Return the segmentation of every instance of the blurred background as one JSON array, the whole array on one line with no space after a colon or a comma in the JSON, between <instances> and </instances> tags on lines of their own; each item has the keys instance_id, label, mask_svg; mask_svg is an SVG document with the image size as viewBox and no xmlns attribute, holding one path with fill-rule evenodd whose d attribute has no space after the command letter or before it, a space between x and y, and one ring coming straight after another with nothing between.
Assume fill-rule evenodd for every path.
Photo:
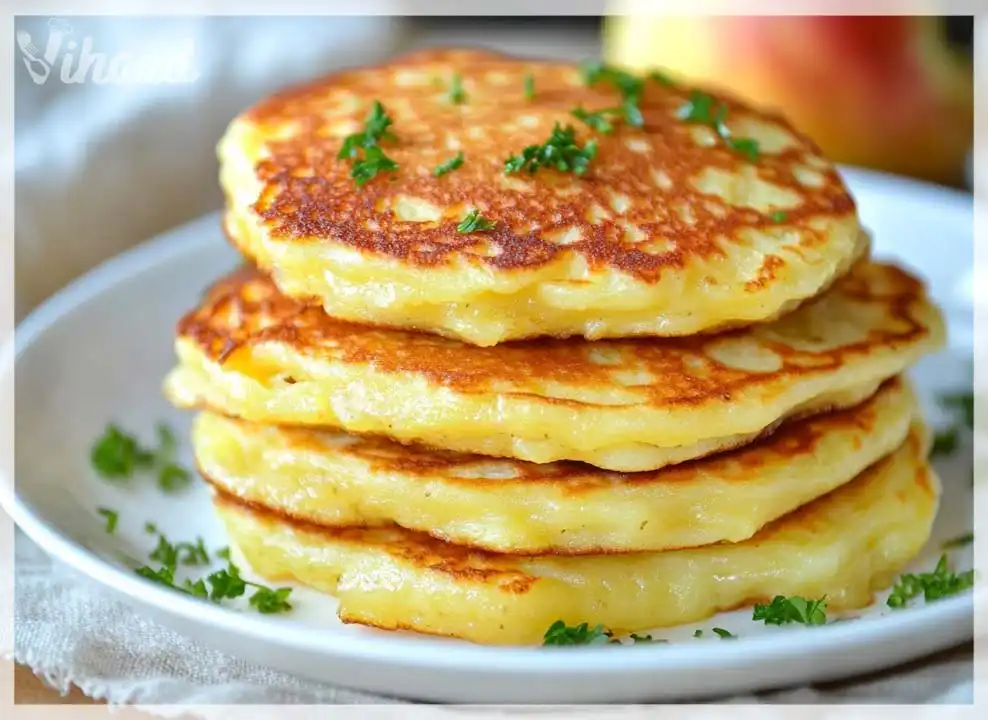
<instances>
[{"instance_id":1,"label":"blurred background","mask_svg":"<svg viewBox=\"0 0 988 720\"><path fill-rule=\"evenodd\" d=\"M759 105L779 108L836 160L958 187L969 186L973 126L972 17L674 17L440 18L365 17L83 18L17 17L15 24L15 96L16 314L18 320L44 298L98 262L171 227L221 206L214 146L231 116L270 92L339 67L369 62L410 49L438 45L484 46L525 55L579 59L598 56L639 71L660 66L683 78L729 90ZM121 56L171 59L189 73L167 83L116 83L98 72L99 56L108 61Z\"/></svg>"}]
</instances>

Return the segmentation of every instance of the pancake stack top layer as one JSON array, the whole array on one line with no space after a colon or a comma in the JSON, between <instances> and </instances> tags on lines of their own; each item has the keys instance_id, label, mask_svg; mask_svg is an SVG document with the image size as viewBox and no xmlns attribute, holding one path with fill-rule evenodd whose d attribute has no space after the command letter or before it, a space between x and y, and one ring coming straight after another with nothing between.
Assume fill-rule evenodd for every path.
<instances>
[{"instance_id":1,"label":"pancake stack top layer","mask_svg":"<svg viewBox=\"0 0 988 720\"><path fill-rule=\"evenodd\" d=\"M317 299L335 318L435 332L478 345L536 336L622 337L636 335L678 336L768 319L819 293L868 249L852 200L836 171L812 143L779 116L757 111L733 100L673 84L661 75L638 78L607 68L515 59L483 51L443 50L416 53L377 67L344 71L263 102L232 122L219 147L229 237L290 296ZM474 209L486 223L463 223Z\"/></svg>"},{"instance_id":2,"label":"pancake stack top layer","mask_svg":"<svg viewBox=\"0 0 988 720\"><path fill-rule=\"evenodd\" d=\"M926 461L929 439L902 371L944 341L943 321L916 279L892 266L873 263L851 199L833 167L785 120L654 76L639 79L610 68L519 60L477 51L429 51L379 67L345 71L265 101L233 122L220 145L228 236L255 264L219 280L177 325L179 364L165 382L174 404L202 410L192 433L196 458L233 542L256 572L271 578L294 578L338 596L343 620L497 643L536 642L552 620L601 622L626 631L678 623L781 594L826 595L833 608L858 608L918 551L929 535L940 488Z\"/></svg>"}]
</instances>

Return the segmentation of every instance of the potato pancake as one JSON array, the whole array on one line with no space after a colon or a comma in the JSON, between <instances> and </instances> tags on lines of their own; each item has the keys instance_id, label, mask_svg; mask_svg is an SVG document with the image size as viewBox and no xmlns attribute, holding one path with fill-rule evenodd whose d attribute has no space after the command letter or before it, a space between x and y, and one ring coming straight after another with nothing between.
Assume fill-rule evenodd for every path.
<instances>
[{"instance_id":1,"label":"potato pancake","mask_svg":"<svg viewBox=\"0 0 988 720\"><path fill-rule=\"evenodd\" d=\"M332 527L396 525L460 545L513 554L584 554L672 549L746 540L767 523L841 486L893 451L904 441L917 411L916 399L902 380L888 381L873 398L851 409L788 423L765 439L735 451L656 471L628 474L601 470L581 463L563 462L542 465L402 446L388 440L313 429L265 426L202 412L196 419L191 437L196 462L202 475L221 492L300 520Z\"/></svg>"},{"instance_id":2,"label":"potato pancake","mask_svg":"<svg viewBox=\"0 0 988 720\"><path fill-rule=\"evenodd\" d=\"M180 363L166 381L166 393L179 406L204 408L257 423L322 426L452 450L533 461L578 460L616 471L643 471L689 460L748 443L786 418L854 405L874 393L879 385L943 342L943 322L919 281L893 266L866 263L858 266L824 295L776 321L718 335L683 338L587 341L542 339L481 348L423 333L378 329L330 319L321 308L281 296L268 277L248 268L220 281L179 324L176 347Z\"/></svg>"},{"instance_id":3,"label":"potato pancake","mask_svg":"<svg viewBox=\"0 0 988 720\"><path fill-rule=\"evenodd\" d=\"M637 77L606 67L524 59L479 50L431 50L403 56L379 66L345 70L265 100L232 121L218 147L227 211L225 225L230 240L269 273L285 295L320 301L330 315L349 321L429 331L483 346L530 337L682 336L774 318L822 291L868 250L854 203L838 173L813 142L777 115L658 76Z\"/></svg>"},{"instance_id":4,"label":"potato pancake","mask_svg":"<svg viewBox=\"0 0 988 720\"><path fill-rule=\"evenodd\" d=\"M833 492L768 525L748 541L664 552L572 557L548 556L520 557L467 549L401 528L333 529L286 518L271 510L217 494L214 503L231 540L255 572L271 581L293 579L338 597L340 619L387 629L406 629L493 644L536 644L553 621L601 623L617 631L640 631L703 620L717 612L769 600L776 594L825 597L830 610L857 608L871 604L874 590L886 587L927 542L939 502L940 482L926 460L929 444L927 432L917 425L898 450Z\"/></svg>"}]
</instances>

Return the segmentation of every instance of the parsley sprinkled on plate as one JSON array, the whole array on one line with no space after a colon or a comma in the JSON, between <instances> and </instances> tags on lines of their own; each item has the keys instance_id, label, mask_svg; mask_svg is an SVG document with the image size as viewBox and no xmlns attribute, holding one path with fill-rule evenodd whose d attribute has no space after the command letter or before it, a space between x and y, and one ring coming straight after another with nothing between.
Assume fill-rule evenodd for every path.
<instances>
[{"instance_id":1,"label":"parsley sprinkled on plate","mask_svg":"<svg viewBox=\"0 0 988 720\"><path fill-rule=\"evenodd\" d=\"M209 555L201 537L194 542L173 543L160 533L158 544L148 558L160 564L157 568L147 565L137 568L135 573L154 582L198 598L218 603L224 600L238 598L245 595L248 587L255 588L247 603L259 612L265 614L291 611L292 606L288 599L291 593L291 588L273 588L243 579L237 566L228 560L227 567L210 573L204 578L193 579L189 578L180 583L176 583L175 576L178 565L204 565L210 562Z\"/></svg>"},{"instance_id":2,"label":"parsley sprinkled on plate","mask_svg":"<svg viewBox=\"0 0 988 720\"><path fill-rule=\"evenodd\" d=\"M117 526L119 517L118 512L108 508L102 507L97 508L97 513L106 520L105 531L109 534L113 534Z\"/></svg>"},{"instance_id":3,"label":"parsley sprinkled on plate","mask_svg":"<svg viewBox=\"0 0 988 720\"><path fill-rule=\"evenodd\" d=\"M728 147L753 162L758 160L760 156L760 147L758 141L752 138L734 137L726 122L728 111L727 105L721 103L717 103L714 97L702 91L694 90L691 94L690 98L677 112L677 116L686 122L704 125L713 128Z\"/></svg>"},{"instance_id":4,"label":"parsley sprinkled on plate","mask_svg":"<svg viewBox=\"0 0 988 720\"><path fill-rule=\"evenodd\" d=\"M585 645L606 644L610 639L610 632L600 624L591 627L586 622L571 627L566 625L564 621L558 619L546 631L543 638L543 645Z\"/></svg>"},{"instance_id":5,"label":"parsley sprinkled on plate","mask_svg":"<svg viewBox=\"0 0 988 720\"><path fill-rule=\"evenodd\" d=\"M703 633L703 629L696 629L693 634L693 638L698 638L702 637Z\"/></svg>"},{"instance_id":6,"label":"parsley sprinkled on plate","mask_svg":"<svg viewBox=\"0 0 988 720\"><path fill-rule=\"evenodd\" d=\"M486 231L495 228L496 222L487 219L480 215L479 210L472 208L457 226L458 233L466 233Z\"/></svg>"},{"instance_id":7,"label":"parsley sprinkled on plate","mask_svg":"<svg viewBox=\"0 0 988 720\"><path fill-rule=\"evenodd\" d=\"M105 479L118 480L129 479L137 470L151 467L154 462L154 453L141 447L136 437L124 431L118 426L111 423L106 428L103 434L96 442L91 451L91 463L99 475Z\"/></svg>"},{"instance_id":8,"label":"parsley sprinkled on plate","mask_svg":"<svg viewBox=\"0 0 988 720\"><path fill-rule=\"evenodd\" d=\"M573 626L567 626L563 620L556 620L544 634L543 645L599 645L608 644L619 645L628 644L615 637L609 629L600 624L591 627L586 622ZM627 637L633 645L642 644L665 643L668 641L654 638L650 635L640 635L636 633L630 633Z\"/></svg>"},{"instance_id":9,"label":"parsley sprinkled on plate","mask_svg":"<svg viewBox=\"0 0 988 720\"><path fill-rule=\"evenodd\" d=\"M568 125L564 128L557 122L548 140L541 145L531 145L524 148L520 154L509 157L505 162L505 174L526 171L534 174L539 168L554 169L561 172L572 172L577 175L584 175L590 162L595 157L597 150L597 143L591 139L581 148L577 142L574 128Z\"/></svg>"},{"instance_id":10,"label":"parsley sprinkled on plate","mask_svg":"<svg viewBox=\"0 0 988 720\"><path fill-rule=\"evenodd\" d=\"M440 177L445 174L457 169L461 167L464 161L464 154L461 152L454 157L437 166L433 171L433 175L436 177Z\"/></svg>"},{"instance_id":11,"label":"parsley sprinkled on plate","mask_svg":"<svg viewBox=\"0 0 988 720\"><path fill-rule=\"evenodd\" d=\"M940 430L935 433L931 450L931 456L934 457L949 455L956 451L959 444L959 428L955 426Z\"/></svg>"},{"instance_id":12,"label":"parsley sprinkled on plate","mask_svg":"<svg viewBox=\"0 0 988 720\"><path fill-rule=\"evenodd\" d=\"M909 573L901 575L887 600L887 605L894 609L906 607L910 600L922 595L925 601L929 602L958 594L972 587L974 582L974 569L959 573L950 570L947 555L943 554L938 562L933 572L914 574Z\"/></svg>"},{"instance_id":13,"label":"parsley sprinkled on plate","mask_svg":"<svg viewBox=\"0 0 988 720\"><path fill-rule=\"evenodd\" d=\"M811 600L798 596L785 597L777 594L769 604L758 604L754 606L752 620L757 621L762 620L767 625L781 625L795 623L807 625L824 625L826 621L826 608L825 597L815 600Z\"/></svg>"},{"instance_id":14,"label":"parsley sprinkled on plate","mask_svg":"<svg viewBox=\"0 0 988 720\"><path fill-rule=\"evenodd\" d=\"M358 187L367 183L380 172L392 172L398 169L399 165L386 155L379 145L380 141L396 139L388 129L394 123L381 103L375 100L365 121L364 129L360 132L352 134L346 137L337 155L338 160L349 159L354 161L349 176L354 179Z\"/></svg>"},{"instance_id":15,"label":"parsley sprinkled on plate","mask_svg":"<svg viewBox=\"0 0 988 720\"><path fill-rule=\"evenodd\" d=\"M788 216L786 212L782 211L776 211L771 214L770 218L773 222L780 223L786 221Z\"/></svg>"},{"instance_id":16,"label":"parsley sprinkled on plate","mask_svg":"<svg viewBox=\"0 0 988 720\"><path fill-rule=\"evenodd\" d=\"M159 423L156 428L158 444L156 448L142 447L136 436L124 431L118 426L111 423L93 445L90 455L92 465L101 477L116 482L128 481L136 472L155 469L159 488L166 492L175 492L187 486L191 480L191 473L176 462L177 444L173 433L167 425Z\"/></svg>"},{"instance_id":17,"label":"parsley sprinkled on plate","mask_svg":"<svg viewBox=\"0 0 988 720\"><path fill-rule=\"evenodd\" d=\"M716 627L711 630L716 634L722 639L736 639L738 636L734 634L723 628Z\"/></svg>"},{"instance_id":18,"label":"parsley sprinkled on plate","mask_svg":"<svg viewBox=\"0 0 988 720\"><path fill-rule=\"evenodd\" d=\"M968 532L944 542L942 546L944 550L964 547L973 543L974 539L974 532Z\"/></svg>"}]
</instances>

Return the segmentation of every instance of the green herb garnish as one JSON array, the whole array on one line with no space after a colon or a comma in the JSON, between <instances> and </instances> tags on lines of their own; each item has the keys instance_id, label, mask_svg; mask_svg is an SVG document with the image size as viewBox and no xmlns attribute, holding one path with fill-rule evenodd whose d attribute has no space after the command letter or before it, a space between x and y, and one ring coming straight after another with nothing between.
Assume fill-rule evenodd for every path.
<instances>
[{"instance_id":1,"label":"green herb garnish","mask_svg":"<svg viewBox=\"0 0 988 720\"><path fill-rule=\"evenodd\" d=\"M592 628L585 622L573 627L567 626L561 619L552 624L544 634L543 645L584 645L607 644L611 637L610 631L605 629L603 625L598 624Z\"/></svg>"},{"instance_id":2,"label":"green herb garnish","mask_svg":"<svg viewBox=\"0 0 988 720\"><path fill-rule=\"evenodd\" d=\"M91 460L94 467L102 477L117 481L130 478L136 471L156 468L158 477L158 485L164 492L174 492L187 486L191 480L191 473L176 462L177 442L171 428L160 422L156 427L158 445L156 449L143 448L135 436L127 433L114 424L108 425L102 437L97 440L91 451Z\"/></svg>"},{"instance_id":3,"label":"green herb garnish","mask_svg":"<svg viewBox=\"0 0 988 720\"><path fill-rule=\"evenodd\" d=\"M387 129L394 123L379 101L374 101L370 111L365 120L364 129L360 132L349 135L345 138L340 150L337 155L337 159L351 159L357 157L361 148L376 146L383 140L395 140L394 135Z\"/></svg>"},{"instance_id":4,"label":"green herb garnish","mask_svg":"<svg viewBox=\"0 0 988 720\"><path fill-rule=\"evenodd\" d=\"M380 172L393 172L398 169L399 165L386 155L380 147L372 146L364 149L364 158L354 163L350 172L350 177L354 179L358 187L362 186L371 180Z\"/></svg>"},{"instance_id":5,"label":"green herb garnish","mask_svg":"<svg viewBox=\"0 0 988 720\"><path fill-rule=\"evenodd\" d=\"M549 138L544 144L527 146L519 155L509 157L505 162L505 174L523 171L534 173L541 168L555 169L561 172L572 172L578 175L583 175L597 151L597 143L591 139L581 148L576 141L574 128L568 125L563 129L557 121Z\"/></svg>"},{"instance_id":6,"label":"green herb garnish","mask_svg":"<svg viewBox=\"0 0 988 720\"><path fill-rule=\"evenodd\" d=\"M698 638L702 637L703 633L703 629L698 629L694 631L693 636L694 638Z\"/></svg>"},{"instance_id":7,"label":"green herb garnish","mask_svg":"<svg viewBox=\"0 0 988 720\"><path fill-rule=\"evenodd\" d=\"M381 103L375 100L366 119L363 131L349 135L345 139L337 155L337 159L348 159L355 160L350 172L350 177L354 179L358 187L367 183L380 172L392 172L398 169L398 164L388 157L378 145L382 140L395 140L394 136L388 129L393 122Z\"/></svg>"},{"instance_id":8,"label":"green herb garnish","mask_svg":"<svg viewBox=\"0 0 988 720\"><path fill-rule=\"evenodd\" d=\"M146 522L144 527L145 533L150 534L157 534L158 530L157 526L151 522Z\"/></svg>"},{"instance_id":9,"label":"green herb garnish","mask_svg":"<svg viewBox=\"0 0 988 720\"><path fill-rule=\"evenodd\" d=\"M957 449L959 442L959 430L956 426L941 430L935 433L931 450L931 457L937 457L951 454Z\"/></svg>"},{"instance_id":10,"label":"green herb garnish","mask_svg":"<svg viewBox=\"0 0 988 720\"><path fill-rule=\"evenodd\" d=\"M622 98L621 105L619 109L626 123L634 127L642 127L644 121L639 105L644 86L643 79L599 61L586 61L581 66L584 82L588 87L601 82L608 83L618 90Z\"/></svg>"},{"instance_id":11,"label":"green herb garnish","mask_svg":"<svg viewBox=\"0 0 988 720\"><path fill-rule=\"evenodd\" d=\"M974 401L972 392L962 392L945 395L941 399L941 403L947 408L956 413L968 429L973 429L974 423Z\"/></svg>"},{"instance_id":12,"label":"green herb garnish","mask_svg":"<svg viewBox=\"0 0 988 720\"><path fill-rule=\"evenodd\" d=\"M449 96L450 101L454 104L461 104L465 101L467 96L462 84L462 77L458 74L453 74L450 87Z\"/></svg>"},{"instance_id":13,"label":"green herb garnish","mask_svg":"<svg viewBox=\"0 0 988 720\"><path fill-rule=\"evenodd\" d=\"M649 73L648 78L666 87L672 87L675 83L665 72L655 70Z\"/></svg>"},{"instance_id":14,"label":"green herb garnish","mask_svg":"<svg viewBox=\"0 0 988 720\"><path fill-rule=\"evenodd\" d=\"M437 166L433 171L433 175L436 177L440 177L445 174L461 167L464 161L464 156L462 152L459 152L456 156Z\"/></svg>"},{"instance_id":15,"label":"green herb garnish","mask_svg":"<svg viewBox=\"0 0 988 720\"><path fill-rule=\"evenodd\" d=\"M532 73L527 73L524 78L524 96L526 100L530 100L534 99L535 89L534 77Z\"/></svg>"},{"instance_id":16,"label":"green herb garnish","mask_svg":"<svg viewBox=\"0 0 988 720\"><path fill-rule=\"evenodd\" d=\"M212 572L203 579L186 579L179 586L175 582L175 573L179 563L186 565L200 565L209 563L209 556L201 537L194 542L171 543L164 535L159 535L158 545L148 558L159 563L160 567L143 566L135 570L138 575L191 596L218 603L226 599L234 599L244 595L248 586L256 589L249 599L249 605L264 614L283 612L293 609L288 600L291 593L291 588L272 588L245 580L241 577L239 568L229 561L226 568ZM227 558L230 552L217 551L217 555L225 554Z\"/></svg>"},{"instance_id":17,"label":"green herb garnish","mask_svg":"<svg viewBox=\"0 0 988 720\"><path fill-rule=\"evenodd\" d=\"M733 634L725 629L716 627L711 630L716 634L722 639L736 639L737 635Z\"/></svg>"},{"instance_id":18,"label":"green herb garnish","mask_svg":"<svg viewBox=\"0 0 988 720\"><path fill-rule=\"evenodd\" d=\"M793 623L798 623L808 625L822 625L826 623L826 609L825 596L817 600L808 600L799 596L786 597L778 594L769 604L758 604L754 606L752 620L757 621L762 620L767 625L781 625Z\"/></svg>"},{"instance_id":19,"label":"green herb garnish","mask_svg":"<svg viewBox=\"0 0 988 720\"><path fill-rule=\"evenodd\" d=\"M485 231L495 228L496 222L487 219L480 215L478 209L472 209L457 226L458 233L468 233Z\"/></svg>"},{"instance_id":20,"label":"green herb garnish","mask_svg":"<svg viewBox=\"0 0 988 720\"><path fill-rule=\"evenodd\" d=\"M224 547L219 549L214 553L216 557L226 560L229 560L231 555L229 547Z\"/></svg>"},{"instance_id":21,"label":"green herb garnish","mask_svg":"<svg viewBox=\"0 0 988 720\"><path fill-rule=\"evenodd\" d=\"M292 592L290 588L282 588L274 589L262 586L258 588L254 594L249 598L249 604L263 614L270 614L284 612L288 611L292 609L292 605L288 602L288 598Z\"/></svg>"},{"instance_id":22,"label":"green herb garnish","mask_svg":"<svg viewBox=\"0 0 988 720\"><path fill-rule=\"evenodd\" d=\"M933 572L901 575L894 587L887 601L887 605L894 609L904 608L909 601L922 594L925 601L929 602L955 595L972 587L974 582L974 569L957 574L950 569L946 553L942 555Z\"/></svg>"},{"instance_id":23,"label":"green herb garnish","mask_svg":"<svg viewBox=\"0 0 988 720\"><path fill-rule=\"evenodd\" d=\"M105 531L109 534L114 534L118 521L118 513L111 509L103 507L97 508L97 513L106 520L105 527Z\"/></svg>"},{"instance_id":24,"label":"green herb garnish","mask_svg":"<svg viewBox=\"0 0 988 720\"><path fill-rule=\"evenodd\" d=\"M964 547L974 542L974 532L968 532L944 542L942 546L944 550Z\"/></svg>"},{"instance_id":25,"label":"green herb garnish","mask_svg":"<svg viewBox=\"0 0 988 720\"><path fill-rule=\"evenodd\" d=\"M745 138L733 137L731 132L726 123L728 111L727 105L722 103L718 104L713 96L695 89L691 94L690 98L677 112L677 116L686 122L704 125L713 128L728 147L752 161L757 161L760 156L760 147L758 141L752 138Z\"/></svg>"},{"instance_id":26,"label":"green herb garnish","mask_svg":"<svg viewBox=\"0 0 988 720\"><path fill-rule=\"evenodd\" d=\"M613 113L614 109L606 109L593 112L589 112L580 106L571 111L572 116L582 121L594 130L607 134L613 133L614 128L613 124L607 119L607 115Z\"/></svg>"},{"instance_id":27,"label":"green herb garnish","mask_svg":"<svg viewBox=\"0 0 988 720\"><path fill-rule=\"evenodd\" d=\"M776 211L771 214L770 218L773 222L780 223L786 221L788 216L786 212L782 211Z\"/></svg>"},{"instance_id":28,"label":"green herb garnish","mask_svg":"<svg viewBox=\"0 0 988 720\"><path fill-rule=\"evenodd\" d=\"M111 423L106 428L103 435L98 439L92 448L90 457L93 467L104 479L119 480L130 478L137 470L151 467L154 463L154 453L141 447L136 437L124 431L118 426Z\"/></svg>"}]
</instances>

